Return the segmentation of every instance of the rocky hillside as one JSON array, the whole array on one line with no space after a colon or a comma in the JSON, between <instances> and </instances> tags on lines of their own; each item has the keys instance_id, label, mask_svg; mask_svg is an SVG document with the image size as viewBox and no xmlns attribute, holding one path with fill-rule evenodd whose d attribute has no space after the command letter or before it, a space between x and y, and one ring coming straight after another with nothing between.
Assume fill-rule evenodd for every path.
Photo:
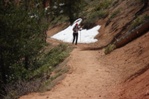
<instances>
[{"instance_id":1,"label":"rocky hillside","mask_svg":"<svg viewBox=\"0 0 149 99\"><path fill-rule=\"evenodd\" d=\"M99 11L96 13L101 12L98 15L99 20L95 23L102 25L102 26L99 32L101 33L96 37L99 39L100 39L96 46L105 46L111 43L112 44L116 45L116 47L121 47L128 43L129 42L142 35L148 31L149 23L149 11L148 0L111 0L104 0L106 1L96 2L96 6L93 8L88 9L90 13L93 13L92 11ZM102 8L102 9L99 7L100 5ZM93 2L98 1L96 0ZM105 6L108 5L108 7ZM90 3L91 4L93 1ZM89 14L91 15L93 14ZM127 41L126 39L127 37Z\"/></svg>"},{"instance_id":2,"label":"rocky hillside","mask_svg":"<svg viewBox=\"0 0 149 99\"><path fill-rule=\"evenodd\" d=\"M115 89L110 93L110 96L107 96L107 99L149 99L149 64L148 59L149 61L149 45L148 41L149 37L149 5L148 7L149 1L147 0L115 0L115 4L108 9L109 14L103 19L99 20L98 24L102 25L101 29L99 30L100 34L96 37L100 40L95 44L92 46L98 46L98 48L102 48L102 46L106 46L105 50L106 56L101 59L101 63L102 61L103 60L107 60L108 64L106 63L102 63L106 66L110 66L112 65L109 65L114 63L117 68L121 67L123 72L123 73L117 77L121 77L122 81L119 85L115 86ZM111 53L109 52L114 51Z\"/></svg>"}]
</instances>

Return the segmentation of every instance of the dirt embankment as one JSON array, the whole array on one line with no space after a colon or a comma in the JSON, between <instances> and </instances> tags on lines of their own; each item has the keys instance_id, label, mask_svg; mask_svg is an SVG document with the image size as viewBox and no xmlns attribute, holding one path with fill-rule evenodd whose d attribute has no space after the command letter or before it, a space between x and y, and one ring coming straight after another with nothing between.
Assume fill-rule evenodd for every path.
<instances>
[{"instance_id":1,"label":"dirt embankment","mask_svg":"<svg viewBox=\"0 0 149 99\"><path fill-rule=\"evenodd\" d=\"M149 37L149 32L145 32L144 36L139 37L126 45L125 46L115 50L111 54L101 57L100 61L101 65L103 65L108 68L112 68L111 69L115 68L114 75L115 77L119 78L120 83L114 87L110 93L109 93L105 99L149 99L149 80L148 82L149 76L149 45L148 41ZM139 1L134 2L133 0L123 0L118 3L118 5L113 8L111 8L111 12L113 12L117 10L117 9L121 9L123 11L120 13L112 19L105 19L103 24L103 21L99 21L99 24L102 24L103 26L100 30L100 34L96 37L100 40L97 43L98 46L105 45L112 41L113 38L116 39L115 37L121 37L125 35L129 30L130 32L130 27L132 26L133 22L137 17L141 17L146 15L149 16L149 6L145 9L142 11L140 15L136 16L137 12L143 7L143 3L137 2Z\"/></svg>"},{"instance_id":2,"label":"dirt embankment","mask_svg":"<svg viewBox=\"0 0 149 99\"><path fill-rule=\"evenodd\" d=\"M149 45L148 41L149 37L149 31L148 33L139 38L132 42L121 48L117 49L110 54L101 58L100 63L106 67L113 69L114 67L115 71L114 70L115 77L119 78L120 82L118 85L117 84L113 90L112 88L112 92L107 95L107 99L149 99L149 81L148 83L149 75Z\"/></svg>"},{"instance_id":3,"label":"dirt embankment","mask_svg":"<svg viewBox=\"0 0 149 99\"><path fill-rule=\"evenodd\" d=\"M109 44L110 42L118 39L125 35L127 32L131 31L132 26L134 26L140 22L143 21L143 17L148 16L149 16L149 6L147 7L143 10L141 10L141 14L137 14L144 5L142 1L141 3L141 0L119 0L115 6L111 7L109 10L110 13L109 14L103 21L99 20L98 24L101 24L102 26L100 30L99 29L100 34L95 37L100 40L96 43L97 45L95 46L103 46ZM148 3L149 5L149 0Z\"/></svg>"}]
</instances>

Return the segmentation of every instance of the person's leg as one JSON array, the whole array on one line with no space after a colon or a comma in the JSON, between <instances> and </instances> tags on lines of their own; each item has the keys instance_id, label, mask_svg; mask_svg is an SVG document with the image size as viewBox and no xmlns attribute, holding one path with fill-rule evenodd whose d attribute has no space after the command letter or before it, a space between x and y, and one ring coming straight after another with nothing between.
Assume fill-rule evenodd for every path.
<instances>
[{"instance_id":1,"label":"person's leg","mask_svg":"<svg viewBox=\"0 0 149 99\"><path fill-rule=\"evenodd\" d=\"M73 33L73 39L72 44L74 44L75 38L75 33Z\"/></svg>"},{"instance_id":2,"label":"person's leg","mask_svg":"<svg viewBox=\"0 0 149 99\"><path fill-rule=\"evenodd\" d=\"M75 39L76 37L76 41L75 45L77 45L78 37L78 33L76 33L76 36Z\"/></svg>"}]
</instances>

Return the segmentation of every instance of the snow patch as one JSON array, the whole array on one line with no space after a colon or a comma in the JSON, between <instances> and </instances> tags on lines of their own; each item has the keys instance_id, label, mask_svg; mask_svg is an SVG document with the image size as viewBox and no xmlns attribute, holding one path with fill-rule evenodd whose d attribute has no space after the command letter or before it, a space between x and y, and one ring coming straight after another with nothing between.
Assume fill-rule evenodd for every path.
<instances>
[{"instance_id":1,"label":"snow patch","mask_svg":"<svg viewBox=\"0 0 149 99\"><path fill-rule=\"evenodd\" d=\"M78 43L92 43L98 41L98 40L94 38L98 33L98 29L99 30L101 26L98 25L96 26L91 29L87 30L88 29L82 29L80 32L79 30ZM72 25L61 31L51 37L52 38L63 41L63 42L67 42L71 43L73 39L73 30L72 30L76 23L80 24L82 21L82 19L80 18L78 19L75 21L74 21L73 25Z\"/></svg>"}]
</instances>

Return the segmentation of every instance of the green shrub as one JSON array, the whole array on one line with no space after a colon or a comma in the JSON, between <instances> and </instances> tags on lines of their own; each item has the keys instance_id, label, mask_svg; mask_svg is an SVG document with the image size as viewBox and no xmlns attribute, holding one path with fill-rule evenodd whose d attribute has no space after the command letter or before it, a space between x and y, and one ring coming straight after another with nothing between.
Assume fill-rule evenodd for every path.
<instances>
[{"instance_id":1,"label":"green shrub","mask_svg":"<svg viewBox=\"0 0 149 99\"><path fill-rule=\"evenodd\" d=\"M133 29L143 23L143 21L142 17L139 17L137 18L133 21L131 25L131 29Z\"/></svg>"},{"instance_id":2,"label":"green shrub","mask_svg":"<svg viewBox=\"0 0 149 99\"><path fill-rule=\"evenodd\" d=\"M149 20L149 15L145 15L143 16L137 17L132 23L130 27L132 29L133 29L138 26L142 24L147 20Z\"/></svg>"},{"instance_id":3,"label":"green shrub","mask_svg":"<svg viewBox=\"0 0 149 99\"><path fill-rule=\"evenodd\" d=\"M54 17L50 24L52 26L56 24L59 24L64 22L68 20L68 17L61 15L62 16Z\"/></svg>"},{"instance_id":4,"label":"green shrub","mask_svg":"<svg viewBox=\"0 0 149 99\"><path fill-rule=\"evenodd\" d=\"M109 44L105 49L104 53L107 54L108 54L114 50L115 48L116 50L116 45L112 44Z\"/></svg>"},{"instance_id":5,"label":"green shrub","mask_svg":"<svg viewBox=\"0 0 149 99\"><path fill-rule=\"evenodd\" d=\"M101 10L97 12L98 18L101 19L107 17L108 13L106 10Z\"/></svg>"},{"instance_id":6,"label":"green shrub","mask_svg":"<svg viewBox=\"0 0 149 99\"><path fill-rule=\"evenodd\" d=\"M20 71L15 73L19 75L21 74L19 73L22 72L26 73L24 79L20 79L18 81L8 84L5 86L5 90L7 93L7 95L3 97L5 98L3 99L10 99L11 96L11 99L18 99L19 96L32 92L39 91L40 89L45 83L50 82L55 79L55 78L59 76L67 70L64 70L66 69L57 71L54 77L51 77L51 73L57 68L57 65L61 63L65 58L69 56L69 54L72 49L68 45L64 44L61 44L53 48L38 60L40 62L40 66L37 68L33 70L27 72L24 70L23 72L17 65L15 68L19 70L17 71L21 70ZM17 77L19 78L19 76Z\"/></svg>"},{"instance_id":7,"label":"green shrub","mask_svg":"<svg viewBox=\"0 0 149 99\"><path fill-rule=\"evenodd\" d=\"M102 9L106 9L110 7L112 3L112 0L104 0L100 5Z\"/></svg>"},{"instance_id":8,"label":"green shrub","mask_svg":"<svg viewBox=\"0 0 149 99\"><path fill-rule=\"evenodd\" d=\"M101 19L106 17L107 15L108 17L108 12L105 10L99 10L101 11L96 11L89 14L91 15L88 15L86 19L83 23L84 24L84 28L88 29L91 28L96 25L97 24L95 24L98 19Z\"/></svg>"},{"instance_id":9,"label":"green shrub","mask_svg":"<svg viewBox=\"0 0 149 99\"><path fill-rule=\"evenodd\" d=\"M18 99L19 98L16 91L11 91L10 90L9 95L6 96L5 99Z\"/></svg>"},{"instance_id":10,"label":"green shrub","mask_svg":"<svg viewBox=\"0 0 149 99\"><path fill-rule=\"evenodd\" d=\"M105 10L101 10L94 12L90 14L89 19L93 21L99 19L105 18L108 14L109 13Z\"/></svg>"},{"instance_id":11,"label":"green shrub","mask_svg":"<svg viewBox=\"0 0 149 99\"><path fill-rule=\"evenodd\" d=\"M61 44L57 46L50 50L45 56L44 60L41 60L42 64L43 65L39 68L33 71L30 75L32 75L31 78L38 77L44 75L44 73L45 73L49 74L55 67L56 66L61 62L67 57L68 57L69 54L72 49L73 48L69 48L68 45L64 44Z\"/></svg>"},{"instance_id":12,"label":"green shrub","mask_svg":"<svg viewBox=\"0 0 149 99\"><path fill-rule=\"evenodd\" d=\"M104 1L100 1L100 2L96 4L96 6L94 10L96 11L103 10L104 8L104 10L110 7L111 6L113 1L111 0L102 0ZM97 5L98 4L100 5Z\"/></svg>"},{"instance_id":13,"label":"green shrub","mask_svg":"<svg viewBox=\"0 0 149 99\"><path fill-rule=\"evenodd\" d=\"M120 9L119 9L115 11L111 14L110 19L114 18L116 16L120 13Z\"/></svg>"}]
</instances>

